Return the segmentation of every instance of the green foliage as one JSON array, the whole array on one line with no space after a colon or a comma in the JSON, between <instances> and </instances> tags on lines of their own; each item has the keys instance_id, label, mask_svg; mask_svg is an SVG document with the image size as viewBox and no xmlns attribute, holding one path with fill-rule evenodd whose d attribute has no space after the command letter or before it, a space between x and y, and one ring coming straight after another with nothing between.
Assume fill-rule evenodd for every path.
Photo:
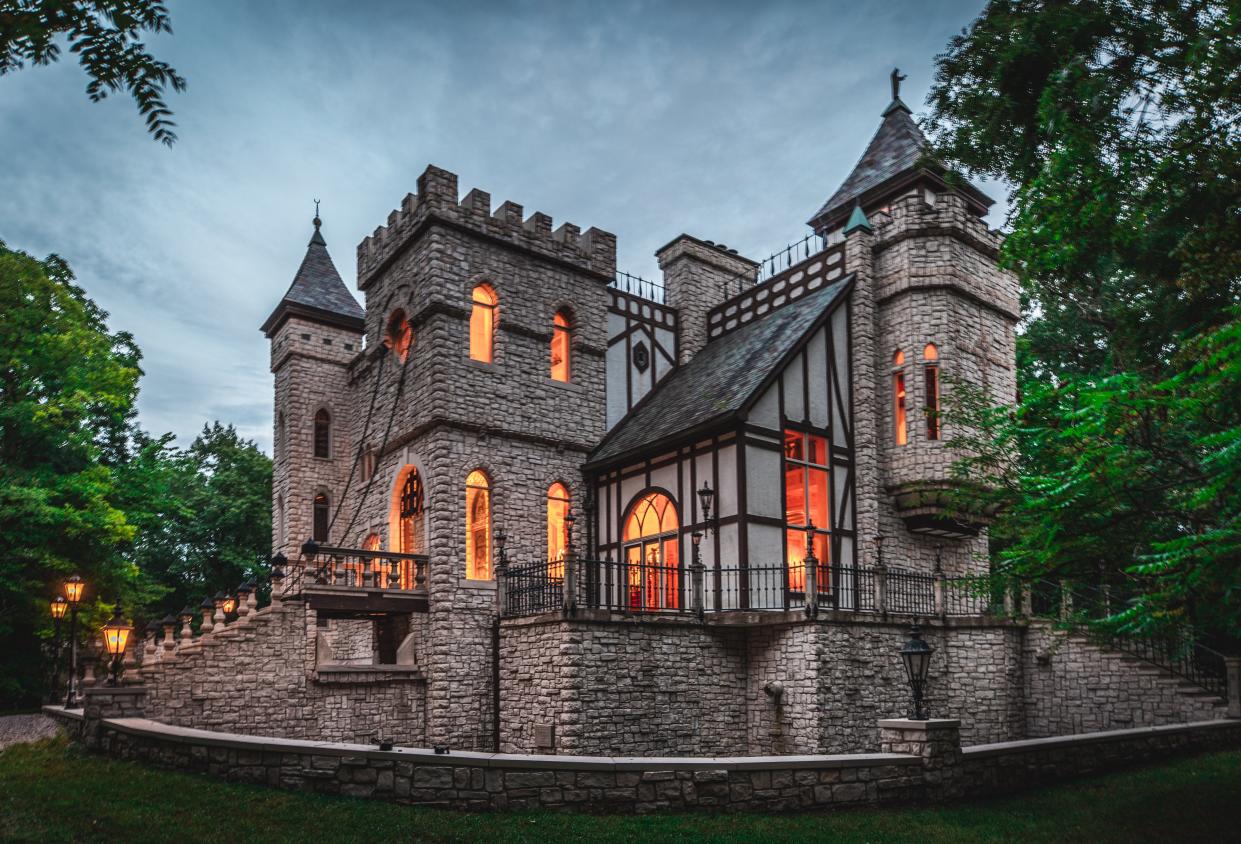
<instances>
[{"instance_id":1,"label":"green foliage","mask_svg":"<svg viewBox=\"0 0 1241 844\"><path fill-rule=\"evenodd\" d=\"M1241 16L1232 2L994 0L939 59L931 125L944 159L965 171L1000 177L1015 186L1003 259L1022 282L1024 323L1018 347L1020 403L1016 409L986 407L985 398L960 389L954 409L965 432L956 443L969 455L958 467L961 478L987 477L1004 511L992 531L999 570L1020 576L1122 582L1135 597L1117 622L1133 630L1188 621L1217 635L1241 636L1240 554L1241 390L1241 105Z\"/></svg>"},{"instance_id":2,"label":"green foliage","mask_svg":"<svg viewBox=\"0 0 1241 844\"><path fill-rule=\"evenodd\" d=\"M85 92L96 103L112 92L129 91L153 138L169 146L176 141L171 114L162 96L167 87L179 92L185 89L185 80L169 65L154 58L139 39L144 31L171 33L170 20L165 4L156 0L0 0L0 75L22 68L27 61L40 66L56 61L62 52L56 41L63 35L90 79Z\"/></svg>"},{"instance_id":3,"label":"green foliage","mask_svg":"<svg viewBox=\"0 0 1241 844\"><path fill-rule=\"evenodd\" d=\"M261 578L270 540L271 462L253 443L240 438L231 426L209 425L185 451L173 447L171 434L152 439L134 424L141 356L130 335L108 331L105 314L74 283L68 267L55 255L42 262L0 245L0 431L0 709L37 701L45 680L45 646L53 631L46 606L69 574L81 574L87 584L80 625L82 642L106 620L117 598L138 622L161 617L220 589L232 590L244 579Z\"/></svg>"}]
</instances>

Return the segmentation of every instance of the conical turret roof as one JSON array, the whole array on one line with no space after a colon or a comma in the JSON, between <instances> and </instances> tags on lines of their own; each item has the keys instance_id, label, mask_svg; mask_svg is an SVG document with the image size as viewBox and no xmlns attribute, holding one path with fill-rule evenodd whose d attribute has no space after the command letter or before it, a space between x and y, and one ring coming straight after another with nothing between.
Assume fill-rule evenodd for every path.
<instances>
[{"instance_id":1,"label":"conical turret roof","mask_svg":"<svg viewBox=\"0 0 1241 844\"><path fill-rule=\"evenodd\" d=\"M270 336L288 316L296 315L316 321L353 329L359 332L364 331L364 312L347 288L328 253L326 243L320 231L321 221L317 216L314 220L314 230L305 255L292 283L276 308L262 326L264 333Z\"/></svg>"},{"instance_id":2,"label":"conical turret roof","mask_svg":"<svg viewBox=\"0 0 1241 844\"><path fill-rule=\"evenodd\" d=\"M910 184L921 176L941 187L947 187L941 176L947 171L941 164L928 156L929 142L913 118L910 108L896 95L882 114L882 122L853 170L838 189L809 221L810 225L821 231L844 221L855 206L860 205L866 210L899 191L909 190ZM958 187L980 215L994 202L970 184Z\"/></svg>"}]
</instances>

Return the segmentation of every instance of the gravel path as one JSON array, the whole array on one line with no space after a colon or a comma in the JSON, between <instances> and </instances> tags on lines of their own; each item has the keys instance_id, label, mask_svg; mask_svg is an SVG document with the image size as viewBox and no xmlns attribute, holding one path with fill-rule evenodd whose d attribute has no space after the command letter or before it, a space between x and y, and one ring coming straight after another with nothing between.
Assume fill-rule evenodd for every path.
<instances>
[{"instance_id":1,"label":"gravel path","mask_svg":"<svg viewBox=\"0 0 1241 844\"><path fill-rule=\"evenodd\" d=\"M0 717L0 750L17 743L31 742L53 736L58 732L58 725L50 718L42 714L22 714Z\"/></svg>"}]
</instances>

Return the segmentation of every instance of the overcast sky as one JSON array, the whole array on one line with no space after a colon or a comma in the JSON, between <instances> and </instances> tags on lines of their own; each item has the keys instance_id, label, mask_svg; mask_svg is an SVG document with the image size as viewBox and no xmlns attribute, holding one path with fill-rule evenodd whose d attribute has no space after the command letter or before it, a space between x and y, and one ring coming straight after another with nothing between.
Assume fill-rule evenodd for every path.
<instances>
[{"instance_id":1,"label":"overcast sky","mask_svg":"<svg viewBox=\"0 0 1241 844\"><path fill-rule=\"evenodd\" d=\"M561 221L617 233L620 270L657 278L652 251L682 232L725 243L758 260L807 232L805 222L854 166L889 100L888 74L895 65L908 75L902 98L921 113L936 53L982 9L982 0L787 3L591 2L501 3L235 2L172 2L173 35L149 39L152 50L189 80L187 92L169 97L180 140L171 150L152 142L128 97L91 105L83 93L86 78L73 59L0 77L0 236L11 248L66 257L89 295L110 313L110 328L132 332L145 355L139 421L151 432L173 431L185 445L205 423L219 418L270 450L272 403L267 343L257 329L291 282L309 239L314 197L322 200L323 233L341 275L355 289L355 246L396 207L429 162L459 174L461 193L475 187Z\"/></svg>"}]
</instances>

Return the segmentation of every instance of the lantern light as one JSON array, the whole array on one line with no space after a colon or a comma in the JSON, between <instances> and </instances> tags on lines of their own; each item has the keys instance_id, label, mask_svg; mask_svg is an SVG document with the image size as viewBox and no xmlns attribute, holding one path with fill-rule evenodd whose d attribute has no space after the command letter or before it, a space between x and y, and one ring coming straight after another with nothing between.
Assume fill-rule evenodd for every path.
<instances>
[{"instance_id":1,"label":"lantern light","mask_svg":"<svg viewBox=\"0 0 1241 844\"><path fill-rule=\"evenodd\" d=\"M118 600L112 620L107 622L102 629L105 648L111 659L109 678L107 683L110 687L118 685L122 669L122 659L130 632L134 629L125 620L122 614L120 602Z\"/></svg>"},{"instance_id":2,"label":"lantern light","mask_svg":"<svg viewBox=\"0 0 1241 844\"><path fill-rule=\"evenodd\" d=\"M65 596L69 604L76 606L80 601L82 597L84 589L84 582L81 577L75 574L66 579L64 586Z\"/></svg>"},{"instance_id":3,"label":"lantern light","mask_svg":"<svg viewBox=\"0 0 1241 844\"><path fill-rule=\"evenodd\" d=\"M69 604L65 597L57 595L50 603L50 609L51 615L57 622L64 617L68 609Z\"/></svg>"},{"instance_id":4,"label":"lantern light","mask_svg":"<svg viewBox=\"0 0 1241 844\"><path fill-rule=\"evenodd\" d=\"M712 506L715 496L715 492L705 479L702 488L697 491L701 506L703 521L709 525L712 523L711 514Z\"/></svg>"},{"instance_id":5,"label":"lantern light","mask_svg":"<svg viewBox=\"0 0 1241 844\"><path fill-rule=\"evenodd\" d=\"M222 600L221 608L225 615L232 615L235 611L237 602L235 597L231 595L225 595Z\"/></svg>"},{"instance_id":6,"label":"lantern light","mask_svg":"<svg viewBox=\"0 0 1241 844\"><path fill-rule=\"evenodd\" d=\"M900 647L900 652L911 688L914 707L913 719L924 720L923 701L923 694L929 671L931 657L935 649L923 640L921 628L916 624L910 628L910 638Z\"/></svg>"}]
</instances>

